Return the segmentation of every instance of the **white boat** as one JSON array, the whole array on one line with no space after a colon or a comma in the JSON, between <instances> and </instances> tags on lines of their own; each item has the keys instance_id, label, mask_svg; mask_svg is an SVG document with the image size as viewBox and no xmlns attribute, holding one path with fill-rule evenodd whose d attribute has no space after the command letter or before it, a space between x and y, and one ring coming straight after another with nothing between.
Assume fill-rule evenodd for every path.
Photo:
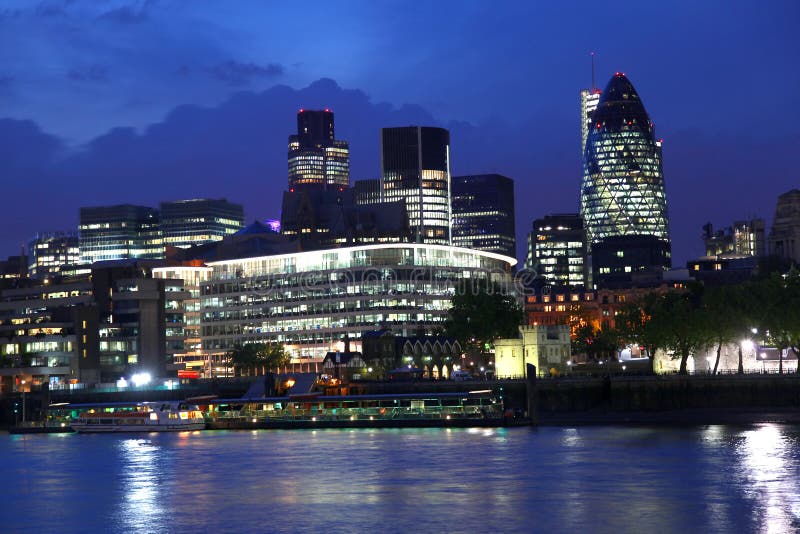
<instances>
[{"instance_id":1,"label":"white boat","mask_svg":"<svg viewBox=\"0 0 800 534\"><path fill-rule=\"evenodd\" d=\"M133 404L125 407L103 408L92 408L80 414L78 418L70 423L71 428L78 432L147 432L203 430L206 426L205 420L201 411L195 406L188 405L184 402L168 401L161 402L145 402Z\"/></svg>"}]
</instances>

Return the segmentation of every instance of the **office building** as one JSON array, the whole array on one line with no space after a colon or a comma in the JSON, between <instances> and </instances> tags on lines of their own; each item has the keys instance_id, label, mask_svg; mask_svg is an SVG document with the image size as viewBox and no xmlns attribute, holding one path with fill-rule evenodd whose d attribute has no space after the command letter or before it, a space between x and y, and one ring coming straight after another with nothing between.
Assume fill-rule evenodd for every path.
<instances>
[{"instance_id":1,"label":"office building","mask_svg":"<svg viewBox=\"0 0 800 534\"><path fill-rule=\"evenodd\" d=\"M297 115L297 134L289 136L288 147L288 185L290 192L308 188L348 188L350 179L349 146L346 141L335 139L334 122L334 114L329 108L322 111L301 109Z\"/></svg>"},{"instance_id":2,"label":"office building","mask_svg":"<svg viewBox=\"0 0 800 534\"><path fill-rule=\"evenodd\" d=\"M599 278L593 276L593 284L599 284L610 275L620 269L635 278L638 271L667 270L671 264L671 252L661 154L661 141L654 138L654 127L634 87L624 74L618 72L611 79L602 93L590 125L584 157L584 172L581 193L581 211L587 235L587 247L592 257L592 273L605 275ZM607 240L599 256L594 254L597 245ZM647 258L660 262L654 265L641 264ZM619 248L630 245L630 250ZM626 261L616 262L624 256Z\"/></svg>"},{"instance_id":3,"label":"office building","mask_svg":"<svg viewBox=\"0 0 800 534\"><path fill-rule=\"evenodd\" d=\"M534 272L549 285L579 287L587 286L588 266L586 262L586 238L583 222L579 214L553 214L534 221L528 240L528 250L525 267Z\"/></svg>"},{"instance_id":4,"label":"office building","mask_svg":"<svg viewBox=\"0 0 800 534\"><path fill-rule=\"evenodd\" d=\"M177 280L182 281L182 290L189 294L183 301L183 336L179 341L183 342L182 351L180 345L175 344L169 347L173 352L173 362L180 368L190 371L196 371L198 375L206 378L220 375L225 372L226 363L222 361L212 361L203 349L201 339L201 320L200 295L201 285L210 280L212 269L199 261L185 265L153 268L152 275L154 279Z\"/></svg>"},{"instance_id":5,"label":"office building","mask_svg":"<svg viewBox=\"0 0 800 534\"><path fill-rule=\"evenodd\" d=\"M184 248L220 240L226 236L234 234L244 226L244 213L241 205L229 202L225 199L194 199L169 202L160 203L160 224L164 245Z\"/></svg>"},{"instance_id":6,"label":"office building","mask_svg":"<svg viewBox=\"0 0 800 534\"><path fill-rule=\"evenodd\" d=\"M769 254L790 260L796 264L800 264L800 190L794 189L779 196L769 238Z\"/></svg>"},{"instance_id":7,"label":"office building","mask_svg":"<svg viewBox=\"0 0 800 534\"><path fill-rule=\"evenodd\" d=\"M587 139L587 146L584 158L584 173L581 194L581 214L584 219L590 248L597 242L608 237L636 235L650 235L669 244L669 235L666 199L661 159L661 141L655 139L653 125L634 87L623 73L616 73L611 79L600 98Z\"/></svg>"},{"instance_id":8,"label":"office building","mask_svg":"<svg viewBox=\"0 0 800 534\"><path fill-rule=\"evenodd\" d=\"M352 189L356 205L369 205L381 203L383 198L380 179L354 180Z\"/></svg>"},{"instance_id":9,"label":"office building","mask_svg":"<svg viewBox=\"0 0 800 534\"><path fill-rule=\"evenodd\" d=\"M456 246L497 253L512 257L516 256L516 245L514 199L514 183L512 179L498 174L475 175L452 177L451 182L452 228L452 244Z\"/></svg>"},{"instance_id":10,"label":"office building","mask_svg":"<svg viewBox=\"0 0 800 534\"><path fill-rule=\"evenodd\" d=\"M153 208L125 204L113 206L80 208L79 238L82 263L91 264L98 261L129 259L158 259L164 257L164 245L159 223L159 212Z\"/></svg>"},{"instance_id":11,"label":"office building","mask_svg":"<svg viewBox=\"0 0 800 534\"><path fill-rule=\"evenodd\" d=\"M763 219L754 219L745 221L737 221L731 226L715 232L710 222L703 226L703 238L706 257L732 256L751 256L762 257L766 255L765 223Z\"/></svg>"},{"instance_id":12,"label":"office building","mask_svg":"<svg viewBox=\"0 0 800 534\"><path fill-rule=\"evenodd\" d=\"M76 382L87 384L111 383L137 372L146 372L155 377L166 377L175 370L173 355L184 351L183 301L190 297L183 289L183 280L157 280L149 277L149 267L135 261L111 262L92 270L91 274L49 283L34 280L24 286L0 291L0 357L5 363L0 369L4 390L10 380L22 379L33 385L48 384L51 389L66 389Z\"/></svg>"},{"instance_id":13,"label":"office building","mask_svg":"<svg viewBox=\"0 0 800 534\"><path fill-rule=\"evenodd\" d=\"M449 132L443 128L410 126L408 127L384 128L381 132L382 177L381 189L384 201L405 200L410 226L418 243L449 245L451 241L450 225L451 219L449 145Z\"/></svg>"},{"instance_id":14,"label":"office building","mask_svg":"<svg viewBox=\"0 0 800 534\"><path fill-rule=\"evenodd\" d=\"M410 244L376 244L314 251L260 256L207 262L212 269L211 280L201 285L202 347L211 354L223 354L242 342L282 342L295 361L320 361L330 350L336 350L342 338L353 338L353 350L360 350L360 336L363 331L386 328L406 337L442 325L447 316L455 286L464 278L485 279L506 287L510 284L510 270L517 260L497 254L438 245Z\"/></svg>"},{"instance_id":15,"label":"office building","mask_svg":"<svg viewBox=\"0 0 800 534\"><path fill-rule=\"evenodd\" d=\"M594 87L590 89L584 89L580 91L580 105L581 127L581 157L585 152L586 144L592 120L592 116L599 102L602 91Z\"/></svg>"},{"instance_id":16,"label":"office building","mask_svg":"<svg viewBox=\"0 0 800 534\"><path fill-rule=\"evenodd\" d=\"M36 235L28 244L28 276L32 278L46 279L72 272L81 262L79 238L75 232L44 232Z\"/></svg>"}]
</instances>

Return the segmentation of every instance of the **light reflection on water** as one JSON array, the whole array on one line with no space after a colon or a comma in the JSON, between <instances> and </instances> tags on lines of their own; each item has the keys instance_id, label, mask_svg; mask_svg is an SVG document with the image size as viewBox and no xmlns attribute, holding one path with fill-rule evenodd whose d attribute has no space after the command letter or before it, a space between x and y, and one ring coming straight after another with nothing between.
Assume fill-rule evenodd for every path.
<instances>
[{"instance_id":1,"label":"light reflection on water","mask_svg":"<svg viewBox=\"0 0 800 534\"><path fill-rule=\"evenodd\" d=\"M201 432L173 434L0 436L0 479L11 492L0 503L4 531L206 532L233 531L291 532L314 530L333 532L472 532L478 530L510 532L549 531L636 532L702 531L707 532L790 532L800 530L800 462L800 427L764 425L755 427L636 428L614 427L483 429L428 429Z\"/></svg>"}]
</instances>

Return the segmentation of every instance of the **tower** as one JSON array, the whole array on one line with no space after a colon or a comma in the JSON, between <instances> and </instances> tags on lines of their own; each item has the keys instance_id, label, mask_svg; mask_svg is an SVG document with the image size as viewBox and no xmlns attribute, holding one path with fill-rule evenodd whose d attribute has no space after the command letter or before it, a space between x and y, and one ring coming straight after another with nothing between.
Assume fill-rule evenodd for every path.
<instances>
[{"instance_id":1,"label":"tower","mask_svg":"<svg viewBox=\"0 0 800 534\"><path fill-rule=\"evenodd\" d=\"M585 222L588 249L592 254L594 281L600 283L604 275L613 275L616 271L628 275L641 271L662 270L670 266L670 242L662 161L661 141L655 139L653 125L634 87L623 73L617 72L611 79L601 95L590 125L584 155L580 213ZM598 263L598 258L613 259L613 264Z\"/></svg>"},{"instance_id":2,"label":"tower","mask_svg":"<svg viewBox=\"0 0 800 534\"><path fill-rule=\"evenodd\" d=\"M297 115L297 134L289 136L288 147L288 183L290 191L308 188L349 188L349 146L346 141L334 139L334 113L327 108L321 111L300 109Z\"/></svg>"},{"instance_id":3,"label":"tower","mask_svg":"<svg viewBox=\"0 0 800 534\"><path fill-rule=\"evenodd\" d=\"M381 187L384 202L405 199L410 226L417 242L449 245L451 241L450 223L451 219L449 145L449 132L445 128L410 126L381 129L382 176Z\"/></svg>"}]
</instances>

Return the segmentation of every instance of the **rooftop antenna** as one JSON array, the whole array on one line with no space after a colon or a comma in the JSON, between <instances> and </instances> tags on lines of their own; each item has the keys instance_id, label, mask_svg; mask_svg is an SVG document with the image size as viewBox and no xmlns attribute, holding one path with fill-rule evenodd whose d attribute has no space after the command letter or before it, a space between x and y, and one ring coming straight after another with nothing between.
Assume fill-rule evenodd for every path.
<instances>
[{"instance_id":1,"label":"rooftop antenna","mask_svg":"<svg viewBox=\"0 0 800 534\"><path fill-rule=\"evenodd\" d=\"M591 50L590 54L591 60L591 89L595 91L595 71L594 60L595 52Z\"/></svg>"}]
</instances>

